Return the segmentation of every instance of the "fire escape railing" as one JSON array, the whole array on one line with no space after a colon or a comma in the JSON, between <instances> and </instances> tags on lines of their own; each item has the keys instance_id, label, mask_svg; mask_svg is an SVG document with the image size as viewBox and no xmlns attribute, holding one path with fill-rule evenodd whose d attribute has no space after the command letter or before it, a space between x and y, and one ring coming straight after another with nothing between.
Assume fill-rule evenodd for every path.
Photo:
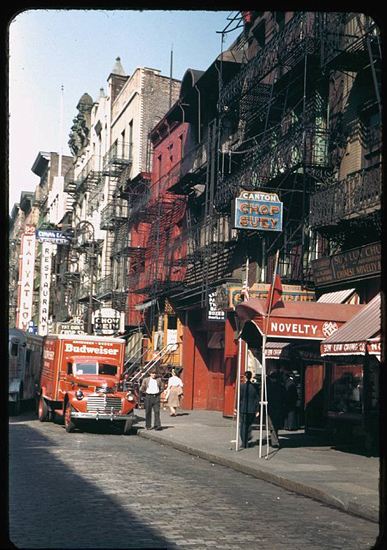
<instances>
[{"instance_id":1,"label":"fire escape railing","mask_svg":"<svg viewBox=\"0 0 387 550\"><path fill-rule=\"evenodd\" d=\"M309 221L312 228L324 227L336 224L343 220L363 216L381 209L382 178L381 163L372 167L355 172L328 188L317 192L311 196L310 203L310 212Z\"/></svg>"},{"instance_id":2,"label":"fire escape railing","mask_svg":"<svg viewBox=\"0 0 387 550\"><path fill-rule=\"evenodd\" d=\"M240 99L253 87L276 67L280 64L292 69L302 58L306 52L310 54L317 51L318 35L316 24L316 15L309 13L301 12L297 14L286 24L281 32L275 34L259 53L242 68L240 73L220 91L219 108L221 112L235 101Z\"/></svg>"},{"instance_id":3,"label":"fire escape railing","mask_svg":"<svg viewBox=\"0 0 387 550\"><path fill-rule=\"evenodd\" d=\"M359 55L367 54L366 35L373 36L377 29L375 24L370 17L360 13L332 13L323 14L324 22L322 26L321 41L321 66L327 66L339 63L340 64L348 65L348 69L353 64L358 64Z\"/></svg>"},{"instance_id":4,"label":"fire escape railing","mask_svg":"<svg viewBox=\"0 0 387 550\"><path fill-rule=\"evenodd\" d=\"M115 177L119 176L124 168L132 164L132 143L120 142L115 142L110 148L108 152L104 155L103 160L103 174L108 176Z\"/></svg>"},{"instance_id":5,"label":"fire escape railing","mask_svg":"<svg viewBox=\"0 0 387 550\"><path fill-rule=\"evenodd\" d=\"M118 199L113 199L113 201L109 202L106 206L101 212L100 229L111 229L117 221L123 220L127 219L128 215L128 207L127 203L122 200Z\"/></svg>"},{"instance_id":6,"label":"fire escape railing","mask_svg":"<svg viewBox=\"0 0 387 550\"><path fill-rule=\"evenodd\" d=\"M284 175L296 169L301 165L324 168L328 167L328 141L329 135L327 130L314 127L310 125L306 128L302 122L292 126L283 136L278 134L278 127L274 127L267 131L261 142L246 154L239 168L229 176L225 175L223 179L218 185L215 197L215 205L218 210L228 209L231 200L237 196L241 187L252 190L261 187L280 175Z\"/></svg>"}]
</instances>

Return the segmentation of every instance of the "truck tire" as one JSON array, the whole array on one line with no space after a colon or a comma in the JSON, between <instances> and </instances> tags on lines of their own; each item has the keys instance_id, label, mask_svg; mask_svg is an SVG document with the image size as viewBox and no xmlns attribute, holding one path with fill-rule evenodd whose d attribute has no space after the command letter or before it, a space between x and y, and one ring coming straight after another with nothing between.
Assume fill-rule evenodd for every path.
<instances>
[{"instance_id":1,"label":"truck tire","mask_svg":"<svg viewBox=\"0 0 387 550\"><path fill-rule=\"evenodd\" d=\"M66 432L69 433L73 432L75 428L75 423L71 419L71 402L67 401L65 409L64 418L64 423Z\"/></svg>"},{"instance_id":2,"label":"truck tire","mask_svg":"<svg viewBox=\"0 0 387 550\"><path fill-rule=\"evenodd\" d=\"M44 398L43 396L40 396L38 404L38 418L40 422L45 422L49 420L49 409L47 403Z\"/></svg>"},{"instance_id":3,"label":"truck tire","mask_svg":"<svg viewBox=\"0 0 387 550\"><path fill-rule=\"evenodd\" d=\"M130 418L132 419L127 419L124 423L122 432L124 436L125 435L129 435L133 430L133 425L134 419Z\"/></svg>"}]
</instances>

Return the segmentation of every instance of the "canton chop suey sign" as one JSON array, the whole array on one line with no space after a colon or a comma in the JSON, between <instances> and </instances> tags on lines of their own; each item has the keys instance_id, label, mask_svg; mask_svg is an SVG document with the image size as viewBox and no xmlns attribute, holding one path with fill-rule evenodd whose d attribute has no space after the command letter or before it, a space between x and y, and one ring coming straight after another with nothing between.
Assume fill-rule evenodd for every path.
<instances>
[{"instance_id":1,"label":"canton chop suey sign","mask_svg":"<svg viewBox=\"0 0 387 550\"><path fill-rule=\"evenodd\" d=\"M233 212L234 228L267 231L282 231L283 203L279 201L278 195L274 193L268 193L260 191L251 192L247 191L241 191L240 195L235 200L233 204Z\"/></svg>"}]
</instances>

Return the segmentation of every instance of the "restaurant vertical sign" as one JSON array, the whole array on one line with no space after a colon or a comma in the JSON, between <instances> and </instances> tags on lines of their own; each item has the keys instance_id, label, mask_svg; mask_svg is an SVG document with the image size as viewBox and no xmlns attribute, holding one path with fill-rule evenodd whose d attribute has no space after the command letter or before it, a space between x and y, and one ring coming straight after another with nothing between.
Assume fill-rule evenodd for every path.
<instances>
[{"instance_id":1,"label":"restaurant vertical sign","mask_svg":"<svg viewBox=\"0 0 387 550\"><path fill-rule=\"evenodd\" d=\"M50 242L43 241L41 245L41 260L40 283L39 310L38 330L38 334L43 336L48 334L49 306L50 297L51 275L52 254L54 245Z\"/></svg>"},{"instance_id":2,"label":"restaurant vertical sign","mask_svg":"<svg viewBox=\"0 0 387 550\"><path fill-rule=\"evenodd\" d=\"M16 326L22 330L27 331L29 323L32 318L33 306L34 267L35 263L35 246L36 242L35 233L35 227L31 225L26 225L21 241L21 250L19 260L19 271L20 275L18 283L19 287L18 298L18 309L17 313Z\"/></svg>"}]
</instances>

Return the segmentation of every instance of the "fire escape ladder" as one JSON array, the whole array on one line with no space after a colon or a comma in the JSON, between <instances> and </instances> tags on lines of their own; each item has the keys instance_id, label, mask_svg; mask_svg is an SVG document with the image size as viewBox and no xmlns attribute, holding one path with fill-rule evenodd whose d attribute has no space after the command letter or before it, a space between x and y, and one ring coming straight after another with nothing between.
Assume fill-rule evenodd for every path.
<instances>
[{"instance_id":1,"label":"fire escape ladder","mask_svg":"<svg viewBox=\"0 0 387 550\"><path fill-rule=\"evenodd\" d=\"M204 229L203 234L204 240L203 244L204 248L203 261L203 274L201 292L201 307L207 307L208 303L208 295L210 280L210 268L213 255L213 239L216 220L214 204L215 184L215 180L217 172L217 142L218 144L217 133L218 128L216 119L209 124L208 131L209 132L208 141L206 176L205 203L204 208Z\"/></svg>"},{"instance_id":2,"label":"fire escape ladder","mask_svg":"<svg viewBox=\"0 0 387 550\"><path fill-rule=\"evenodd\" d=\"M378 108L381 119L382 117L382 113L381 100L378 80L375 65L377 61L372 51L372 47L370 35L370 29L365 27L362 22L360 14L357 14L356 17L357 23L359 27L362 31L365 36L366 44L369 57L370 66L371 70L375 93L378 105ZM377 33L374 35L377 43L377 47L379 55L379 60L381 57L381 48L378 34ZM368 17L367 19L367 23L369 26Z\"/></svg>"}]
</instances>

